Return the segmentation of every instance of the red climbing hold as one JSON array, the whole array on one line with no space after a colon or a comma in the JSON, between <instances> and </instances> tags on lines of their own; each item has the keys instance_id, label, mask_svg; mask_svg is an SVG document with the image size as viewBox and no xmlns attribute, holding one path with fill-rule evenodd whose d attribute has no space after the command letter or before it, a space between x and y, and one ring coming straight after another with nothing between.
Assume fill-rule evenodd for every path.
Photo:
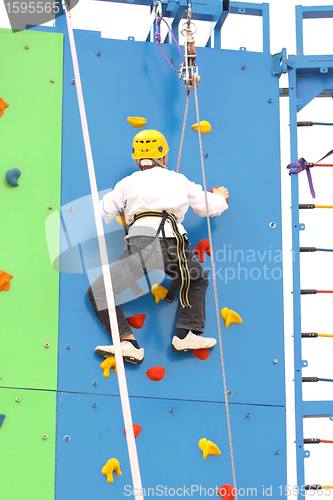
<instances>
[{"instance_id":1,"label":"red climbing hold","mask_svg":"<svg viewBox=\"0 0 333 500\"><path fill-rule=\"evenodd\" d=\"M228 484L225 484L221 486L221 488L217 491L217 495L222 497L223 500L234 500L234 490L233 486Z\"/></svg>"},{"instance_id":2,"label":"red climbing hold","mask_svg":"<svg viewBox=\"0 0 333 500\"><path fill-rule=\"evenodd\" d=\"M0 292L3 291L9 291L10 287L10 281L13 277L13 275L11 275L2 270L0 270Z\"/></svg>"},{"instance_id":3,"label":"red climbing hold","mask_svg":"<svg viewBox=\"0 0 333 500\"><path fill-rule=\"evenodd\" d=\"M196 246L193 251L194 254L199 256L199 262L203 263L205 259L204 258L204 254L206 251L209 256L211 255L210 249L210 245L208 240L204 239L202 240L200 240L198 244Z\"/></svg>"},{"instance_id":4,"label":"red climbing hold","mask_svg":"<svg viewBox=\"0 0 333 500\"><path fill-rule=\"evenodd\" d=\"M209 349L204 348L202 349L198 349L192 350L192 354L196 357L201 360L205 360L209 357L210 353Z\"/></svg>"},{"instance_id":5,"label":"red climbing hold","mask_svg":"<svg viewBox=\"0 0 333 500\"><path fill-rule=\"evenodd\" d=\"M140 425L138 424L133 424L134 437L136 438L141 432L142 429ZM124 432L126 436L126 429L124 429Z\"/></svg>"},{"instance_id":6,"label":"red climbing hold","mask_svg":"<svg viewBox=\"0 0 333 500\"><path fill-rule=\"evenodd\" d=\"M210 189L210 193L213 193L214 191L214 189L219 189L217 188L219 187L215 186ZM229 202L227 199L226 201L229 206Z\"/></svg>"},{"instance_id":7,"label":"red climbing hold","mask_svg":"<svg viewBox=\"0 0 333 500\"><path fill-rule=\"evenodd\" d=\"M149 379L153 381L158 381L162 380L164 376L166 371L165 368L159 366L155 366L146 371L146 374Z\"/></svg>"},{"instance_id":8,"label":"red climbing hold","mask_svg":"<svg viewBox=\"0 0 333 500\"><path fill-rule=\"evenodd\" d=\"M128 322L131 327L138 329L142 328L143 325L145 320L146 315L144 314L137 314L137 315L129 317L127 319Z\"/></svg>"}]
</instances>

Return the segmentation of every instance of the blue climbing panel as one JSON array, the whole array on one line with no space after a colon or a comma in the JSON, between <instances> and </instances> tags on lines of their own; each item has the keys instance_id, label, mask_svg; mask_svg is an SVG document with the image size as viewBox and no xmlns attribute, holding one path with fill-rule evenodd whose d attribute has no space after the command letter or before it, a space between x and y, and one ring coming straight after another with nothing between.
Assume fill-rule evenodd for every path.
<instances>
[{"instance_id":1,"label":"blue climbing panel","mask_svg":"<svg viewBox=\"0 0 333 500\"><path fill-rule=\"evenodd\" d=\"M220 310L226 306L241 314L243 324L225 328L222 319L222 334L238 488L257 488L257 497L264 498L263 488L273 487L276 495L278 486L286 484L284 364L282 280L279 119L279 80L272 73L271 53L213 49L197 47L197 62L202 77L198 92L201 119L211 122L212 132L203 138L207 187L226 185L230 192L230 208L222 216L211 220ZM62 500L109 495L119 498L131 481L116 375L111 370L110 379L105 379L94 346L109 343L109 338L95 316L86 296L88 285L101 272L90 196L90 190L68 39L65 33L64 57L62 196L62 248L66 271L60 274L58 403L57 444L57 498ZM127 295L122 306L127 317L145 312L146 318L143 328L135 333L140 344L146 350L142 366L125 365L134 422L143 426L137 443L144 488L167 485L172 488L198 484L208 489L232 482L220 354L218 344L207 360L201 361L189 353L172 353L171 346L179 303L155 303L152 294L147 293L140 300ZM75 30L75 36L98 186L101 196L136 168L131 158L132 139L136 132L127 121L127 116L141 116L147 118L147 127L159 130L166 136L170 147L169 168L175 170L185 107L185 87L170 69L155 43L102 39L99 33ZM196 123L194 100L191 96L180 171L194 182L202 184L198 136L189 126ZM115 220L105 227L110 262L117 260L124 248L124 230ZM184 222L193 248L202 239L207 238L206 220L189 211ZM218 337L213 288L211 282L206 299L206 335ZM123 474L110 485L100 471L109 458L118 458ZM220 446L223 455L203 460L197 443L203 436ZM157 364L167 370L161 382L151 382L144 372ZM175 45L163 44L167 56L181 63ZM170 281L157 273L154 278L168 288ZM211 271L210 257L206 256L204 267ZM193 498L200 498L200 491L193 491Z\"/></svg>"}]
</instances>

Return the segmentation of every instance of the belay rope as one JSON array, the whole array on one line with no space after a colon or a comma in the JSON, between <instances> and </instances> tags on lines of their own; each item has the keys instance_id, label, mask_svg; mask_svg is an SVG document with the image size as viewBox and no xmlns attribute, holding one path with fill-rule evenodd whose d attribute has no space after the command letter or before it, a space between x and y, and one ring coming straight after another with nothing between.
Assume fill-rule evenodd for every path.
<instances>
[{"instance_id":1,"label":"belay rope","mask_svg":"<svg viewBox=\"0 0 333 500\"><path fill-rule=\"evenodd\" d=\"M205 199L205 204L209 242L210 246L214 293L218 330L221 359L224 393L226 412L228 432L232 471L234 492L236 500L238 499L232 439L230 417L226 379L221 329L218 299L214 257L211 228L208 206L208 201L205 170L204 164L198 100L197 90L197 86L200 80L195 62L195 48L193 36L191 29L191 8L189 3L186 27L183 31L185 38L185 60L181 66L180 79L185 72L184 78L184 82L186 86L186 103L178 158L176 172L179 172L180 161L183 144L189 102L190 90L194 89L196 112L198 127L199 144ZM161 22L162 18L160 8L160 18L156 17L156 26ZM160 38L155 37L165 57L171 65L160 45ZM156 10L157 11L160 2L158 0Z\"/></svg>"}]
</instances>

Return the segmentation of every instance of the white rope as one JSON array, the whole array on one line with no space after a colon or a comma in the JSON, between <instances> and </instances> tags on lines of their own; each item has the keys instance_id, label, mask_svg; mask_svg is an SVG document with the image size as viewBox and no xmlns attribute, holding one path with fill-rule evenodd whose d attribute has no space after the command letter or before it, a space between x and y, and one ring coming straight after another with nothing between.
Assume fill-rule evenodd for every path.
<instances>
[{"instance_id":1,"label":"white rope","mask_svg":"<svg viewBox=\"0 0 333 500\"><path fill-rule=\"evenodd\" d=\"M178 158L176 171L178 174L179 169L181 156L183 144L184 135L187 117L189 101L190 91L187 92L187 97L185 111L183 123L181 139L180 145Z\"/></svg>"},{"instance_id":2,"label":"white rope","mask_svg":"<svg viewBox=\"0 0 333 500\"><path fill-rule=\"evenodd\" d=\"M112 337L115 350L115 355L118 374L118 380L122 410L126 432L126 436L131 470L133 483L136 493L136 500L143 500L142 491L141 478L139 466L131 413L124 366L121 350L118 326L111 278L102 220L100 212L99 198L88 127L81 82L72 22L69 6L64 2L63 4L66 15L68 32L72 57L78 101L83 135L91 190L94 213L98 238L99 248L106 294Z\"/></svg>"},{"instance_id":3,"label":"white rope","mask_svg":"<svg viewBox=\"0 0 333 500\"><path fill-rule=\"evenodd\" d=\"M211 229L208 205L208 201L206 183L203 155L199 113L196 78L194 78L194 85L196 109L198 128L200 152L203 180L203 184L205 196L205 202L210 249L212 269L215 302L217 318L221 359L223 379L224 392L226 411L229 441L231 460L233 480L233 485L235 493L235 499L238 500L237 492L236 479L233 450L230 419L228 399L225 370L221 331L219 307L218 302L217 288L215 270L214 254L213 250Z\"/></svg>"}]
</instances>

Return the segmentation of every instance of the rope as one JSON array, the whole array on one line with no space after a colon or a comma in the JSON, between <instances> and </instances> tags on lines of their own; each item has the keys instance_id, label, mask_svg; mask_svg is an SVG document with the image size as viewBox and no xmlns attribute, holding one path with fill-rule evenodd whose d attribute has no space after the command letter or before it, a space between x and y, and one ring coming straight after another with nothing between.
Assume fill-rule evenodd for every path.
<instances>
[{"instance_id":1,"label":"rope","mask_svg":"<svg viewBox=\"0 0 333 500\"><path fill-rule=\"evenodd\" d=\"M317 167L333 167L333 164L318 164L316 163L312 166Z\"/></svg>"},{"instance_id":2,"label":"rope","mask_svg":"<svg viewBox=\"0 0 333 500\"><path fill-rule=\"evenodd\" d=\"M115 353L116 362L118 373L118 380L122 409L126 432L126 436L131 470L134 489L139 492L136 496L137 499L143 500L141 481L138 459L129 400L124 365L121 350L118 326L111 277L109 267L107 251L103 226L99 205L99 199L91 146L86 113L85 108L81 81L74 35L69 5L64 2L64 10L66 14L67 25L74 71L77 93L86 156L89 176L95 220L98 238L99 248L106 294L110 322Z\"/></svg>"},{"instance_id":3,"label":"rope","mask_svg":"<svg viewBox=\"0 0 333 500\"><path fill-rule=\"evenodd\" d=\"M333 204L332 206L330 205L315 205L315 208L333 208Z\"/></svg>"},{"instance_id":4,"label":"rope","mask_svg":"<svg viewBox=\"0 0 333 500\"><path fill-rule=\"evenodd\" d=\"M205 196L205 203L207 219L208 233L210 246L212 270L213 277L214 293L218 326L219 340L221 359L223 378L224 394L225 400L227 421L232 470L234 488L236 500L238 499L236 481L234 458L232 441L229 408L226 381L225 369L223 352L219 310L215 269L214 255L212 242L212 238L208 205L208 201L206 183L201 134L197 90L197 83L195 78L194 81L194 85L196 109L197 121L198 125L199 143L203 180L203 184Z\"/></svg>"},{"instance_id":5,"label":"rope","mask_svg":"<svg viewBox=\"0 0 333 500\"><path fill-rule=\"evenodd\" d=\"M166 55L162 48L161 43L161 35L159 31L159 28L158 19L156 19L156 27L155 38L165 58L172 69L174 71L180 74L180 70L176 70L173 66L171 62ZM184 65L185 64L185 60L181 51L178 43L174 35L167 22L162 18L162 21L166 24L177 47L183 60Z\"/></svg>"},{"instance_id":6,"label":"rope","mask_svg":"<svg viewBox=\"0 0 333 500\"><path fill-rule=\"evenodd\" d=\"M176 172L178 173L179 169L181 156L183 144L185 128L186 124L188 109L189 101L190 91L187 92L187 97L185 111L184 117L183 124L181 139L179 153L178 157L177 164Z\"/></svg>"},{"instance_id":7,"label":"rope","mask_svg":"<svg viewBox=\"0 0 333 500\"><path fill-rule=\"evenodd\" d=\"M331 334L319 334L318 332L318 337L333 337L333 335Z\"/></svg>"},{"instance_id":8,"label":"rope","mask_svg":"<svg viewBox=\"0 0 333 500\"><path fill-rule=\"evenodd\" d=\"M333 252L333 249L324 249L318 248L315 250L319 251L332 252Z\"/></svg>"}]
</instances>

